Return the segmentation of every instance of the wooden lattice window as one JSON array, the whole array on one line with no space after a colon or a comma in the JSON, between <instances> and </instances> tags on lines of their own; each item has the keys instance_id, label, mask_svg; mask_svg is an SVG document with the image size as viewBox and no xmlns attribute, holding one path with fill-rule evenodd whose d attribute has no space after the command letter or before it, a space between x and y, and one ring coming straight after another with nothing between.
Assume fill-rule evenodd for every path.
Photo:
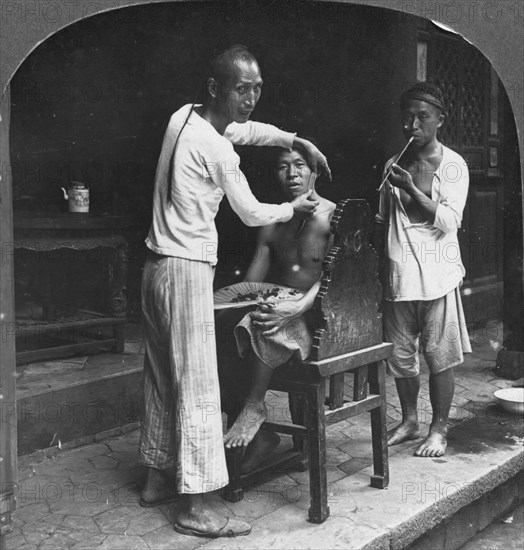
<instances>
[{"instance_id":1,"label":"wooden lattice window","mask_svg":"<svg viewBox=\"0 0 524 550\"><path fill-rule=\"evenodd\" d=\"M435 82L442 90L446 100L447 114L443 127L439 130L439 139L464 157L468 166L470 178L470 189L459 234L462 259L466 269L466 277L463 293L470 291L472 286L491 284L501 279L502 265L496 251L502 250L502 210L503 154L504 127L500 122L503 118L500 79L480 51L457 34L439 29L432 23L426 22L419 27L418 42L427 42L427 80ZM421 55L422 49L417 47L417 55ZM417 67L425 65L418 60Z\"/></svg>"},{"instance_id":2,"label":"wooden lattice window","mask_svg":"<svg viewBox=\"0 0 524 550\"><path fill-rule=\"evenodd\" d=\"M464 156L472 173L485 176L493 174L493 165L497 163L497 144L493 144L493 132L490 133L490 121L493 117L490 111L493 93L492 79L499 80L490 69L489 61L475 48L459 37L435 32L430 34L428 52L428 78L436 83L442 90L446 99L447 115L445 122L440 131L440 140Z\"/></svg>"},{"instance_id":3,"label":"wooden lattice window","mask_svg":"<svg viewBox=\"0 0 524 550\"><path fill-rule=\"evenodd\" d=\"M472 49L464 50L461 59L462 77L460 85L461 105L462 145L466 147L484 147L486 138L485 123L488 118L486 106L487 105L486 72L488 68L486 59L478 52Z\"/></svg>"},{"instance_id":4,"label":"wooden lattice window","mask_svg":"<svg viewBox=\"0 0 524 550\"><path fill-rule=\"evenodd\" d=\"M460 108L458 104L459 88L458 78L459 74L458 45L453 40L447 43L436 41L434 45L433 66L433 73L432 78L441 89L446 99L446 104L447 110L446 117L446 121L440 132L440 139L450 147L455 148L459 148L459 138L458 133Z\"/></svg>"}]
</instances>

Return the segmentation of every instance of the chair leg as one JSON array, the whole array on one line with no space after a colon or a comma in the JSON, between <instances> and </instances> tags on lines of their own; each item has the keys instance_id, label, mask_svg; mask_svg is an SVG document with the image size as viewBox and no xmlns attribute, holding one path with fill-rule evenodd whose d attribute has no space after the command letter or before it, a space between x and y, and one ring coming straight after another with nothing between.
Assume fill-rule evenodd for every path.
<instances>
[{"instance_id":1,"label":"chair leg","mask_svg":"<svg viewBox=\"0 0 524 550\"><path fill-rule=\"evenodd\" d=\"M229 483L223 490L222 494L224 499L230 502L238 502L244 498L244 493L241 482L241 467L244 453L244 449L241 447L226 450L226 459L229 477Z\"/></svg>"},{"instance_id":2,"label":"chair leg","mask_svg":"<svg viewBox=\"0 0 524 550\"><path fill-rule=\"evenodd\" d=\"M389 469L386 418L385 368L383 362L377 362L369 365L369 380L370 392L381 396L380 406L370 411L371 417L372 442L374 473L371 477L370 485L375 488L383 489L388 487L389 481Z\"/></svg>"},{"instance_id":3,"label":"chair leg","mask_svg":"<svg viewBox=\"0 0 524 550\"><path fill-rule=\"evenodd\" d=\"M307 400L306 395L296 392L289 392L288 397L291 419L294 424L303 426L307 426ZM300 435L293 435L293 439L294 449L301 453L301 458L297 459L296 468L299 471L307 471L309 467L309 458L307 437Z\"/></svg>"},{"instance_id":4,"label":"chair leg","mask_svg":"<svg viewBox=\"0 0 524 550\"><path fill-rule=\"evenodd\" d=\"M329 509L327 501L328 494L327 489L326 460L326 454L325 413L324 409L325 397L325 379L317 380L308 395L309 406L308 413L309 450L310 470L310 481L311 503L309 510L309 520L314 523L323 523L329 516Z\"/></svg>"},{"instance_id":5,"label":"chair leg","mask_svg":"<svg viewBox=\"0 0 524 550\"><path fill-rule=\"evenodd\" d=\"M327 403L330 409L333 410L337 409L343 406L344 402L344 384L345 374L346 373L342 372L331 375L329 379L329 396L327 400Z\"/></svg>"},{"instance_id":6,"label":"chair leg","mask_svg":"<svg viewBox=\"0 0 524 550\"><path fill-rule=\"evenodd\" d=\"M113 327L113 336L116 340L116 343L112 346L111 351L115 353L123 353L125 346L125 325L118 325Z\"/></svg>"}]
</instances>

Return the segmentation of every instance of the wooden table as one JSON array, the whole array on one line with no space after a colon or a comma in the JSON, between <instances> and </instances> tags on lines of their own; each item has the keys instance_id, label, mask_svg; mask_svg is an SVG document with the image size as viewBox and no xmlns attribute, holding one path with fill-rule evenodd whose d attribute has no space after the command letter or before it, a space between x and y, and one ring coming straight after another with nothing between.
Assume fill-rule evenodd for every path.
<instances>
[{"instance_id":1,"label":"wooden table","mask_svg":"<svg viewBox=\"0 0 524 550\"><path fill-rule=\"evenodd\" d=\"M24 340L35 340L51 340L41 336L58 335L69 342L64 345L48 345L29 350L17 352L17 363L62 357L76 353L89 353L109 344L114 352L123 352L127 303L126 296L127 274L127 243L121 231L133 225L133 218L126 216L95 215L88 213L62 213L14 212L14 248L19 255L23 249L44 259L40 261L42 292L41 300L43 313L41 319L16 320L17 347L21 347ZM108 261L109 281L100 291L104 297L105 306L102 311L82 311L70 316L59 315L58 309L60 289L53 277L51 268L53 253L65 249L72 251L87 251L99 248L109 249L113 251ZM103 327L112 327L112 337L102 337ZM54 262L61 261L55 254ZM83 280L78 280L78 285L84 284Z\"/></svg>"}]
</instances>

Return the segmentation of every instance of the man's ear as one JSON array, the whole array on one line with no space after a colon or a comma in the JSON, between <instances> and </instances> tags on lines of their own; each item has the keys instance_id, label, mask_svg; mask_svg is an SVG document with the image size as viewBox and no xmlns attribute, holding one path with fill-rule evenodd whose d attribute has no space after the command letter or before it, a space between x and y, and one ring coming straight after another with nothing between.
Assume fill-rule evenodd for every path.
<instances>
[{"instance_id":1,"label":"man's ear","mask_svg":"<svg viewBox=\"0 0 524 550\"><path fill-rule=\"evenodd\" d=\"M207 91L209 94L213 99L217 99L218 93L218 84L214 78L210 77L207 81Z\"/></svg>"},{"instance_id":2,"label":"man's ear","mask_svg":"<svg viewBox=\"0 0 524 550\"><path fill-rule=\"evenodd\" d=\"M444 114L440 114L438 118L438 121L437 128L440 128L442 126L445 119L445 115Z\"/></svg>"}]
</instances>

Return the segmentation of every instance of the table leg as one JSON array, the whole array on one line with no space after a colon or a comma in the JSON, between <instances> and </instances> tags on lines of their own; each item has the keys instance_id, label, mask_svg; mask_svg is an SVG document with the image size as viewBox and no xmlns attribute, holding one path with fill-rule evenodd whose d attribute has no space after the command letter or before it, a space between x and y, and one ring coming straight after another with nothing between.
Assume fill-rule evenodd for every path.
<instances>
[{"instance_id":1,"label":"table leg","mask_svg":"<svg viewBox=\"0 0 524 550\"><path fill-rule=\"evenodd\" d=\"M41 269L41 273L43 284L42 293L43 303L42 312L43 320L47 322L52 322L56 320L57 316L57 310L53 292L53 283L49 265L44 265Z\"/></svg>"},{"instance_id":2,"label":"table leg","mask_svg":"<svg viewBox=\"0 0 524 550\"><path fill-rule=\"evenodd\" d=\"M113 264L110 297L111 312L113 317L126 317L127 311L126 284L127 286L127 243L116 246Z\"/></svg>"},{"instance_id":3,"label":"table leg","mask_svg":"<svg viewBox=\"0 0 524 550\"><path fill-rule=\"evenodd\" d=\"M127 243L122 243L116 246L111 272L110 304L112 317L116 317L125 318L127 314L127 299L126 295L127 275ZM112 352L121 353L124 351L125 343L125 325L113 326L113 335L116 340L116 344L112 348Z\"/></svg>"}]
</instances>

